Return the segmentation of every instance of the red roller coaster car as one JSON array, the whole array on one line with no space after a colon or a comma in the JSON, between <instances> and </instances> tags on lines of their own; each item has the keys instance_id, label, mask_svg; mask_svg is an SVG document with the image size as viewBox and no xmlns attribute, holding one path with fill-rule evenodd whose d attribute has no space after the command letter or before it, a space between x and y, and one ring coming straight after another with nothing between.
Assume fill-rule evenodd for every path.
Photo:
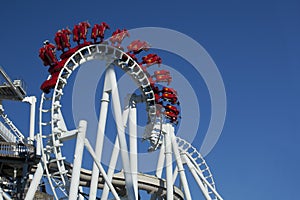
<instances>
[{"instance_id":1,"label":"red roller coaster car","mask_svg":"<svg viewBox=\"0 0 300 200\"><path fill-rule=\"evenodd\" d=\"M58 77L58 76L60 72L58 72L60 71L56 72L52 74L50 79L43 82L43 83L40 88L44 93L48 94L52 88L53 89L55 87Z\"/></svg>"},{"instance_id":2,"label":"red roller coaster car","mask_svg":"<svg viewBox=\"0 0 300 200\"><path fill-rule=\"evenodd\" d=\"M170 75L170 72L167 70L159 70L154 72L154 76L163 75Z\"/></svg>"},{"instance_id":3,"label":"red roller coaster car","mask_svg":"<svg viewBox=\"0 0 300 200\"><path fill-rule=\"evenodd\" d=\"M143 42L139 40L134 40L136 41L131 42L127 48L130 53L130 51L133 52L135 54L137 54L141 52L142 51L148 51L150 47L150 46L147 42L143 41Z\"/></svg>"},{"instance_id":4,"label":"red roller coaster car","mask_svg":"<svg viewBox=\"0 0 300 200\"><path fill-rule=\"evenodd\" d=\"M85 44L86 42L86 37L88 28L90 28L90 24L87 22L82 22L74 26L72 33L73 31L73 41L77 42L79 46L80 43L80 40L83 39Z\"/></svg>"},{"instance_id":5,"label":"red roller coaster car","mask_svg":"<svg viewBox=\"0 0 300 200\"><path fill-rule=\"evenodd\" d=\"M155 81L158 82L167 82L168 86L172 80L172 78L169 71L165 70L158 70L160 71L155 71L153 76L151 77L155 78Z\"/></svg>"},{"instance_id":6,"label":"red roller coaster car","mask_svg":"<svg viewBox=\"0 0 300 200\"><path fill-rule=\"evenodd\" d=\"M164 93L163 93L161 97L162 99L169 102L173 104L180 104L178 102L178 98L176 94Z\"/></svg>"},{"instance_id":7,"label":"red roller coaster car","mask_svg":"<svg viewBox=\"0 0 300 200\"><path fill-rule=\"evenodd\" d=\"M178 107L174 106L173 106L169 104L168 103L165 107L164 105L165 111L167 111L172 112L177 115L181 112L176 108Z\"/></svg>"},{"instance_id":8,"label":"red roller coaster car","mask_svg":"<svg viewBox=\"0 0 300 200\"><path fill-rule=\"evenodd\" d=\"M177 115L174 113L170 111L165 111L164 113L167 119L168 118L171 122L172 123L177 124L178 122L178 115Z\"/></svg>"},{"instance_id":9,"label":"red roller coaster car","mask_svg":"<svg viewBox=\"0 0 300 200\"><path fill-rule=\"evenodd\" d=\"M146 64L147 68L148 67L152 65L156 64L160 65L162 63L162 59L156 54L149 54L146 56L142 57L142 64Z\"/></svg>"},{"instance_id":10,"label":"red roller coaster car","mask_svg":"<svg viewBox=\"0 0 300 200\"><path fill-rule=\"evenodd\" d=\"M112 35L110 39L112 47L113 45L114 47L116 42L117 43L116 47L120 48L121 46L122 41L126 38L124 37L128 37L130 36L127 30L128 29L122 29L124 30L117 29Z\"/></svg>"},{"instance_id":11,"label":"red roller coaster car","mask_svg":"<svg viewBox=\"0 0 300 200\"><path fill-rule=\"evenodd\" d=\"M175 89L167 87L163 87L162 92L162 93L166 93L175 94L177 95L177 91Z\"/></svg>"},{"instance_id":12,"label":"red roller coaster car","mask_svg":"<svg viewBox=\"0 0 300 200\"><path fill-rule=\"evenodd\" d=\"M55 40L56 46L58 50L62 50L64 53L64 49L67 48L70 50L71 45L70 44L70 37L71 33L70 29L66 28L68 29L58 30L58 31L55 35Z\"/></svg>"},{"instance_id":13,"label":"red roller coaster car","mask_svg":"<svg viewBox=\"0 0 300 200\"><path fill-rule=\"evenodd\" d=\"M103 22L99 25L100 24L95 24L92 29L91 38L94 39L94 43L96 43L98 36L100 39L100 43L102 43L104 38L104 34L107 29L110 29L109 25L107 23Z\"/></svg>"}]
</instances>

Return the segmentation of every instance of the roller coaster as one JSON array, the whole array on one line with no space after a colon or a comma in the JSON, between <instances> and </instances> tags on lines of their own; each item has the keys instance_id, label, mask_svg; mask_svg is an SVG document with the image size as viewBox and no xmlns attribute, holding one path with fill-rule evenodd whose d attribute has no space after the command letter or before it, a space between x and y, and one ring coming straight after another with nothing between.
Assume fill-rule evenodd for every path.
<instances>
[{"instance_id":1,"label":"roller coaster","mask_svg":"<svg viewBox=\"0 0 300 200\"><path fill-rule=\"evenodd\" d=\"M8 117L1 105L1 116L4 123L0 123L0 199L23 199L27 200L38 199L131 199L148 199L154 200L168 199L188 200L195 199L218 200L223 199L217 191L213 176L206 162L197 149L184 139L176 136L176 127L180 122L180 103L177 91L169 86L173 80L169 71L161 69L156 71L151 75L148 69L158 67L162 62L162 58L153 52L143 56L152 46L145 41L134 40L126 48L122 46L123 40L130 35L130 31L117 29L108 40L104 37L110 26L105 22L93 25L91 36L92 41L88 41L88 29L92 26L87 22L82 22L74 26L73 30L65 29L59 30L55 36L55 45L48 40L44 41L44 46L39 50L39 55L44 65L48 67L49 76L41 86L42 93L39 99L39 107L38 132L34 131L36 99L34 96L27 96L20 80L12 81L1 67L0 71L6 82L0 88L0 99L26 102L30 104L30 124L29 137L25 137ZM81 67L94 60L104 62L104 75L103 88L98 121L98 130L94 135L97 141L94 148L87 136L88 121L80 120L76 128L70 128L65 117L71 116L63 110L65 100L64 95L70 93L67 88L67 84L72 84L71 77ZM140 171L138 164L140 150L139 145L147 145L148 153L158 152L155 170L151 173ZM115 131L107 130L106 126L109 122L108 113L110 107L114 114L114 124L116 129L114 137L114 142L108 167L102 162L104 149L104 138ZM116 69L120 70L131 79L138 89L125 97L120 97ZM141 143L138 137L138 120L137 113L139 109L143 109L147 123L144 127L142 141L149 141ZM92 160L89 168L83 167L84 157L84 151L88 152ZM69 145L68 141L73 141L73 146L67 148L74 149L73 157L69 158L63 147ZM191 177L197 185L197 190L191 188ZM121 106L121 98L126 99L125 105ZM121 162L121 169L116 166L119 158ZM62 52L57 59L57 50ZM74 48L71 43L71 36L73 37Z\"/></svg>"}]
</instances>

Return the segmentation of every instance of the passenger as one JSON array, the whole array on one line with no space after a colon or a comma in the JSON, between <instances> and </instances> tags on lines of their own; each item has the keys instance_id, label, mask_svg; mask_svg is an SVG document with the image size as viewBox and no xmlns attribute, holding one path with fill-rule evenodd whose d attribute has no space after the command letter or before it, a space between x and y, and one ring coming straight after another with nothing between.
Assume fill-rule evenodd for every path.
<instances>
[{"instance_id":1,"label":"passenger","mask_svg":"<svg viewBox=\"0 0 300 200\"><path fill-rule=\"evenodd\" d=\"M47 39L45 42L44 40L44 44L42 48L40 48L39 55L40 58L42 59L45 66L49 65L52 66L56 65L58 62L58 61L55 55L55 45L51 44Z\"/></svg>"},{"instance_id":2,"label":"passenger","mask_svg":"<svg viewBox=\"0 0 300 200\"><path fill-rule=\"evenodd\" d=\"M63 28L61 37L63 52L65 48L68 48L69 51L71 46L70 43L70 38L71 32L69 28L65 28L67 29L64 29Z\"/></svg>"}]
</instances>

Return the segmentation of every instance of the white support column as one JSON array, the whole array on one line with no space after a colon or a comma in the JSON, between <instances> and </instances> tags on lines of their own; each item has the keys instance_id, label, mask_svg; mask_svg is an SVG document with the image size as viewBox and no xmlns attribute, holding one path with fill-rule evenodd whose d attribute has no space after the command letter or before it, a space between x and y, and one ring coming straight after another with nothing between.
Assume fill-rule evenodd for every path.
<instances>
[{"instance_id":1,"label":"white support column","mask_svg":"<svg viewBox=\"0 0 300 200\"><path fill-rule=\"evenodd\" d=\"M34 97L31 97L32 100L30 112L30 133L29 138L31 142L32 140L32 143L34 139L35 127L35 117L36 101L36 97L32 96Z\"/></svg>"},{"instance_id":2,"label":"white support column","mask_svg":"<svg viewBox=\"0 0 300 200\"><path fill-rule=\"evenodd\" d=\"M176 162L177 162L178 171L180 176L180 180L181 180L184 191L185 197L186 200L192 200L186 177L183 166L179 151L174 132L174 126L173 128L171 124L166 125L168 126L171 131L170 132L171 143L172 143L174 153Z\"/></svg>"},{"instance_id":3,"label":"white support column","mask_svg":"<svg viewBox=\"0 0 300 200\"><path fill-rule=\"evenodd\" d=\"M109 166L108 167L108 173L107 171L108 181L111 182L112 180L116 164L118 159L119 153L119 141L117 136L115 142L115 143L112 154ZM103 190L101 199L108 199L109 192L109 188L107 183L105 183Z\"/></svg>"},{"instance_id":4,"label":"white support column","mask_svg":"<svg viewBox=\"0 0 300 200\"><path fill-rule=\"evenodd\" d=\"M95 151L97 158L98 161L101 162L104 138L106 125L108 107L109 103L109 93L112 91L107 70L106 72L104 86L101 102L100 114L98 124L97 136L96 143ZM98 182L99 175L99 171L95 163L93 164L92 177L90 188L90 192L89 199L91 200L95 200L97 196Z\"/></svg>"},{"instance_id":5,"label":"white support column","mask_svg":"<svg viewBox=\"0 0 300 200\"><path fill-rule=\"evenodd\" d=\"M79 123L79 125L76 142L74 158L73 165L72 175L70 189L69 196L69 200L73 200L78 198L78 194L80 178L80 173L82 162L83 153L84 147L84 143L86 132L87 126L87 122L82 120Z\"/></svg>"},{"instance_id":6,"label":"white support column","mask_svg":"<svg viewBox=\"0 0 300 200\"><path fill-rule=\"evenodd\" d=\"M156 172L156 176L159 178L161 178L164 165L165 157L165 153L164 155L165 151L165 143L163 140L163 144L161 146L160 152L158 160Z\"/></svg>"},{"instance_id":7,"label":"white support column","mask_svg":"<svg viewBox=\"0 0 300 200\"><path fill-rule=\"evenodd\" d=\"M159 156L157 164L156 175L156 177L161 178L162 176L162 172L164 167L165 155L165 142L163 139L162 144L160 150ZM151 200L156 200L157 198L157 194L155 193L151 195Z\"/></svg>"},{"instance_id":8,"label":"white support column","mask_svg":"<svg viewBox=\"0 0 300 200\"><path fill-rule=\"evenodd\" d=\"M176 179L178 175L178 167L176 166L174 170L173 177L173 184L175 184Z\"/></svg>"},{"instance_id":9,"label":"white support column","mask_svg":"<svg viewBox=\"0 0 300 200\"><path fill-rule=\"evenodd\" d=\"M26 97L22 100L25 102L28 102L30 105L30 124L29 139L29 143L32 144L33 144L34 139L35 125L35 117L36 101L37 101L35 96L31 96L30 97Z\"/></svg>"},{"instance_id":10,"label":"white support column","mask_svg":"<svg viewBox=\"0 0 300 200\"><path fill-rule=\"evenodd\" d=\"M42 139L40 134L36 134L35 138L36 144L36 155L40 156L42 154L41 150L42 152L42 144L41 146Z\"/></svg>"},{"instance_id":11,"label":"white support column","mask_svg":"<svg viewBox=\"0 0 300 200\"><path fill-rule=\"evenodd\" d=\"M166 132L164 136L165 144L165 148L166 166L166 173L167 191L167 200L173 200L173 180L172 163L172 149L170 133L171 130L169 126L166 127Z\"/></svg>"},{"instance_id":12,"label":"white support column","mask_svg":"<svg viewBox=\"0 0 300 200\"><path fill-rule=\"evenodd\" d=\"M94 151L89 142L86 138L84 142L85 146L92 157L98 168L103 177L104 180L108 186L114 196L116 200L120 200L120 198L117 193L111 182L108 179L108 177L105 171L100 162L98 162Z\"/></svg>"},{"instance_id":13,"label":"white support column","mask_svg":"<svg viewBox=\"0 0 300 200\"><path fill-rule=\"evenodd\" d=\"M111 182L112 178L114 174L115 169L119 154L120 149L119 144L118 136L116 136L115 142L112 153L110 163L109 163L107 175L110 182ZM127 106L123 112L123 116L122 116L124 125L124 129L126 127L128 119L129 113L129 106ZM105 183L102 193L102 195L101 199L108 199L109 189L107 184Z\"/></svg>"},{"instance_id":14,"label":"white support column","mask_svg":"<svg viewBox=\"0 0 300 200\"><path fill-rule=\"evenodd\" d=\"M25 200L32 200L39 184L42 177L43 176L44 168L42 164L42 160L41 160L38 165L37 168L36 172L34 173L33 180L31 182L25 198Z\"/></svg>"},{"instance_id":15,"label":"white support column","mask_svg":"<svg viewBox=\"0 0 300 200\"><path fill-rule=\"evenodd\" d=\"M132 175L133 182L134 188L135 196L138 197L138 179L137 175L138 171L138 165L137 142L137 117L136 106L134 101L132 101L129 110L129 127L130 145L130 160Z\"/></svg>"},{"instance_id":16,"label":"white support column","mask_svg":"<svg viewBox=\"0 0 300 200\"><path fill-rule=\"evenodd\" d=\"M197 171L196 173L195 168L191 162L186 156L186 155L183 154L181 157L186 161L187 165L189 168L194 178L201 190L203 194L206 199L207 200L211 200L211 198L206 187L205 186L202 181L197 174Z\"/></svg>"},{"instance_id":17,"label":"white support column","mask_svg":"<svg viewBox=\"0 0 300 200\"><path fill-rule=\"evenodd\" d=\"M121 153L122 163L123 166L125 179L128 198L132 200L137 199L135 195L133 183L131 173L132 175L130 164L127 145L123 123L122 116L120 100L118 90L116 77L115 72L112 65L107 70L108 73L110 78L112 89L112 100L115 117L116 125L118 133L118 137L120 146Z\"/></svg>"}]
</instances>

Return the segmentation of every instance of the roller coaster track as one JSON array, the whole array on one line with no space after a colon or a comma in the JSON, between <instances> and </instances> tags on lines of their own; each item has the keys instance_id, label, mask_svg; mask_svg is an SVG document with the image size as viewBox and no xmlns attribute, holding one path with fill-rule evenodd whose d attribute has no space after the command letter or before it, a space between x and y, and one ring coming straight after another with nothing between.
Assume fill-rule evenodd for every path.
<instances>
[{"instance_id":1,"label":"roller coaster track","mask_svg":"<svg viewBox=\"0 0 300 200\"><path fill-rule=\"evenodd\" d=\"M144 139L149 139L151 142L151 135L154 131L154 127L161 127L162 123L162 119L157 117L155 95L147 75L138 63L129 54L118 48L105 44L90 44L79 48L66 59L63 62L63 66L60 70L56 82L55 86L50 94L42 93L40 106L39 133L42 139L41 144L42 159L44 164L45 174L49 181L50 186L53 192L57 187L67 196L72 173L72 166L67 163L61 148L65 139L72 135L77 130L68 130L63 117L61 100L64 94L64 89L68 82L69 78L76 68L88 61L95 60L101 60L106 62L106 67L117 66L130 76L139 87L143 98L142 102L145 102L148 116L148 123L145 130ZM198 180L198 184L203 185L201 189L205 194L207 199L222 200L215 190L215 183L211 172L205 161L199 152L188 142L180 138L176 138L181 158L177 162L179 171L173 173L179 173L181 180L185 180L184 187L185 194L178 188L174 186L173 195L174 199L191 199L185 175L181 172L183 168L181 163L188 165L189 169L193 168L194 178ZM158 196L165 197L172 187L166 183L167 181L163 179L139 173L137 176L138 189L145 190L149 193ZM80 178L80 185L89 187L92 179L92 172L85 169L81 169ZM113 174L112 183L115 187L120 188L124 191L126 180L123 173ZM102 189L105 185L104 179L100 173L98 184L98 188ZM159 131L158 140L162 137L161 131ZM47 81L53 77L49 75ZM163 143L153 142L158 145ZM55 198L58 199L55 192L54 193Z\"/></svg>"},{"instance_id":2,"label":"roller coaster track","mask_svg":"<svg viewBox=\"0 0 300 200\"><path fill-rule=\"evenodd\" d=\"M57 163L58 170L52 175L46 171L49 178L54 175L60 177L61 183L57 183L58 186L66 185L68 177L66 176L67 172L64 163L65 157L63 157L61 149L62 144L60 137L68 132L68 131L61 113L61 105L60 101L63 95L63 89L67 83L68 78L70 77L72 73L77 67L85 62L96 59L105 60L109 63L119 67L132 77L133 80L139 85L146 102L149 121L148 130L155 125L156 111L154 95L148 79L139 65L128 55L119 49L114 47L102 44L95 44L93 45L85 46L76 51L65 63L58 77L52 96L48 96L44 93L42 93L40 107L40 133L42 137L47 139L47 144L43 149L42 154L47 163ZM51 187L54 188L54 187L51 183ZM50 79L51 75L47 78Z\"/></svg>"},{"instance_id":3,"label":"roller coaster track","mask_svg":"<svg viewBox=\"0 0 300 200\"><path fill-rule=\"evenodd\" d=\"M190 143L179 137L176 137L176 140L178 144L178 147L181 153L182 154L186 155L187 158L191 161L198 171L199 174L200 172L203 176L203 178L205 178L207 186L209 185L212 187L207 187L208 192L212 199L212 200L216 200L220 199L215 193L215 191L212 191L216 189L216 188L212 173L211 172L209 167L206 162L202 156L197 150L197 149L190 144Z\"/></svg>"}]
</instances>

